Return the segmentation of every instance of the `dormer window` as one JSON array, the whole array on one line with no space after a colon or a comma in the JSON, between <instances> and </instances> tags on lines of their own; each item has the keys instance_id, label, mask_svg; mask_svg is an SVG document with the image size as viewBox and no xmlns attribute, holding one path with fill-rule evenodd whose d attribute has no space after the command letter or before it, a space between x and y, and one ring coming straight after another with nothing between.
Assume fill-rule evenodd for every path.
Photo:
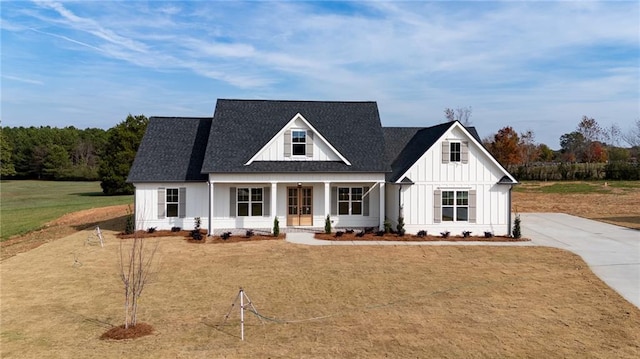
<instances>
[{"instance_id":1,"label":"dormer window","mask_svg":"<svg viewBox=\"0 0 640 359\"><path fill-rule=\"evenodd\" d=\"M306 143L307 138L305 130L291 130L291 138L292 152L291 152L293 156L306 156Z\"/></svg>"}]
</instances>

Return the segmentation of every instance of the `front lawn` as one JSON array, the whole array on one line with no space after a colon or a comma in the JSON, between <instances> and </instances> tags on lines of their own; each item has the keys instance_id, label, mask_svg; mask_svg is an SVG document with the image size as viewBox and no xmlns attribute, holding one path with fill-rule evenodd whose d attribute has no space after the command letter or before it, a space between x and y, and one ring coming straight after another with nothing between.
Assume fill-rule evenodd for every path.
<instances>
[{"instance_id":1,"label":"front lawn","mask_svg":"<svg viewBox=\"0 0 640 359\"><path fill-rule=\"evenodd\" d=\"M20 180L0 181L0 198L1 202L0 215L0 223L1 227L0 240L5 240L13 236L22 234L42 228L46 223L69 213L85 209L124 204L133 204L133 196L103 196L99 182L67 182Z\"/></svg>"}]
</instances>

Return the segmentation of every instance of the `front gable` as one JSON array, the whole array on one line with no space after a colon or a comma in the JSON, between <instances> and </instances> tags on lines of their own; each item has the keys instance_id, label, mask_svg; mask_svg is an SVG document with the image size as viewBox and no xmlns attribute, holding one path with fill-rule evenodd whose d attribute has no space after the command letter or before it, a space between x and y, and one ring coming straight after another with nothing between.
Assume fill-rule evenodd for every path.
<instances>
[{"instance_id":1,"label":"front gable","mask_svg":"<svg viewBox=\"0 0 640 359\"><path fill-rule=\"evenodd\" d=\"M414 182L446 182L450 183L481 182L506 183L503 178L510 180L510 184L518 183L516 179L502 166L495 159L466 128L456 121L452 123L446 131L429 146L424 152L394 183L401 183L405 178L409 178Z\"/></svg>"},{"instance_id":2,"label":"front gable","mask_svg":"<svg viewBox=\"0 0 640 359\"><path fill-rule=\"evenodd\" d=\"M298 113L284 126L259 150L245 164L245 166L250 165L255 162L266 161L333 161L341 162L350 166L351 164L308 120L302 114Z\"/></svg>"}]
</instances>

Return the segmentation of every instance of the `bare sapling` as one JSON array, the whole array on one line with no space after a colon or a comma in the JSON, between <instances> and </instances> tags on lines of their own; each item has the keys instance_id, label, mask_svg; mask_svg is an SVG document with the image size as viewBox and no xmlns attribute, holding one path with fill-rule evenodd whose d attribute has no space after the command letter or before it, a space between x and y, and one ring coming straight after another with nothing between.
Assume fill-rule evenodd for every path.
<instances>
[{"instance_id":1,"label":"bare sapling","mask_svg":"<svg viewBox=\"0 0 640 359\"><path fill-rule=\"evenodd\" d=\"M145 247L145 239L137 236L130 240L120 240L120 277L123 282L125 319L124 325L125 329L136 326L137 320L137 312L139 300L145 286L149 281L154 269L154 258L158 248L158 241L150 248ZM124 241L132 242L130 248L125 248Z\"/></svg>"}]
</instances>

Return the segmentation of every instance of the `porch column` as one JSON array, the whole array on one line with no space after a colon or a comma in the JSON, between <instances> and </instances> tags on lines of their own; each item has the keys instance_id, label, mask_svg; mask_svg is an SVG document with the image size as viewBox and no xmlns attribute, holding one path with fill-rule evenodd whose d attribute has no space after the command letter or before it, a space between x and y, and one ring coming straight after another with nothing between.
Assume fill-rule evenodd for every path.
<instances>
[{"instance_id":1,"label":"porch column","mask_svg":"<svg viewBox=\"0 0 640 359\"><path fill-rule=\"evenodd\" d=\"M213 232L214 204L214 182L210 181L209 183L208 181L209 199L209 213L207 233L208 236L213 236Z\"/></svg>"},{"instance_id":2,"label":"porch column","mask_svg":"<svg viewBox=\"0 0 640 359\"><path fill-rule=\"evenodd\" d=\"M277 182L271 182L271 196L270 203L271 207L271 211L270 213L274 219L277 215Z\"/></svg>"},{"instance_id":3,"label":"porch column","mask_svg":"<svg viewBox=\"0 0 640 359\"><path fill-rule=\"evenodd\" d=\"M380 214L379 219L379 228L381 231L384 227L385 213L386 213L385 206L385 182L379 182L379 210Z\"/></svg>"},{"instance_id":4,"label":"porch column","mask_svg":"<svg viewBox=\"0 0 640 359\"><path fill-rule=\"evenodd\" d=\"M324 218L331 213L331 207L330 209L331 204L330 191L330 182L324 182L324 210L325 208Z\"/></svg>"}]
</instances>

